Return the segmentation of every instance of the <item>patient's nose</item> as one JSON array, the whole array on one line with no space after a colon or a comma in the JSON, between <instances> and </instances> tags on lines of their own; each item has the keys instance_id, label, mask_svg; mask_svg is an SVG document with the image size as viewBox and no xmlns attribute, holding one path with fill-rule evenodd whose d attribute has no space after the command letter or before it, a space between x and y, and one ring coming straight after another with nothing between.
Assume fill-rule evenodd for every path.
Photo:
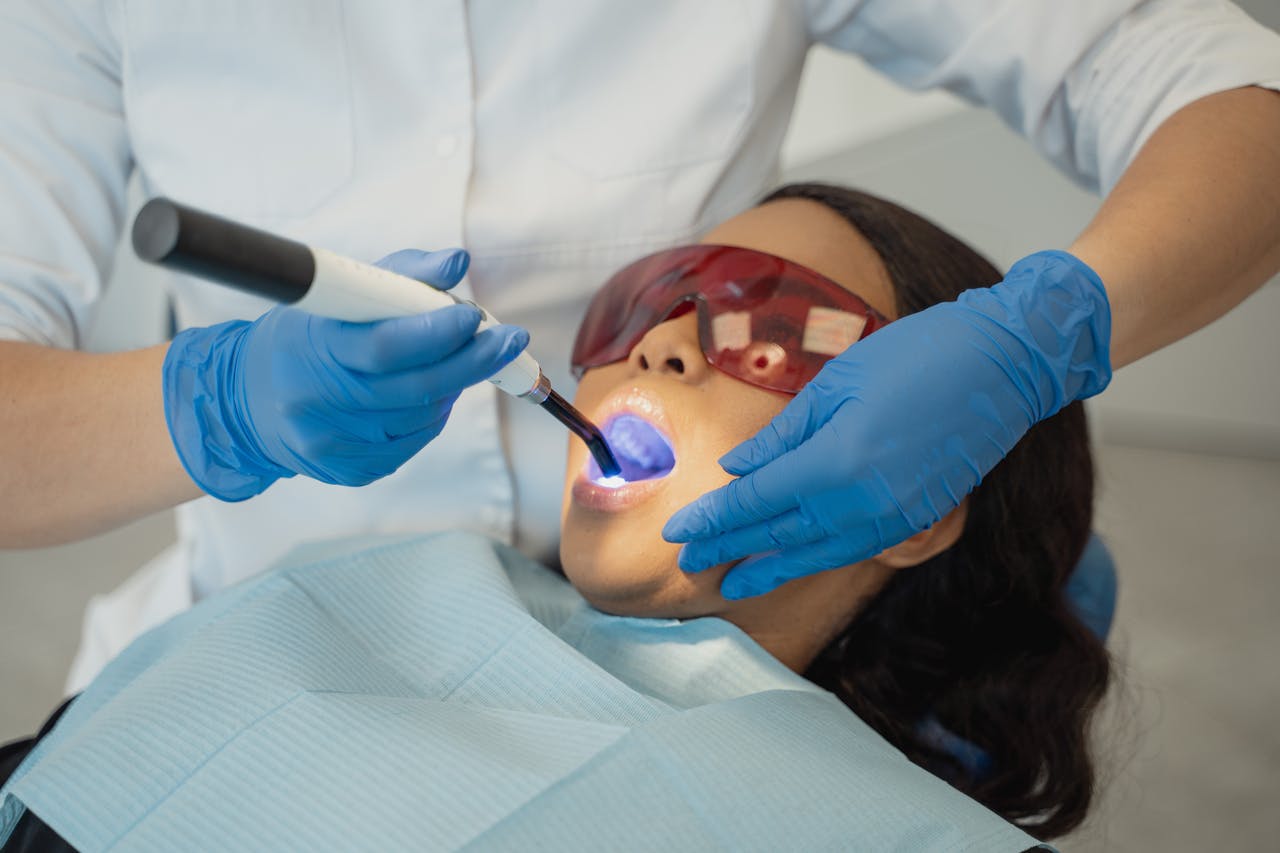
<instances>
[{"instance_id":1,"label":"patient's nose","mask_svg":"<svg viewBox=\"0 0 1280 853\"><path fill-rule=\"evenodd\" d=\"M629 356L628 364L636 372L654 372L671 375L691 383L701 382L708 374L709 367L700 348L696 313L689 313L674 319L665 321L647 332L643 338L634 346Z\"/></svg>"}]
</instances>

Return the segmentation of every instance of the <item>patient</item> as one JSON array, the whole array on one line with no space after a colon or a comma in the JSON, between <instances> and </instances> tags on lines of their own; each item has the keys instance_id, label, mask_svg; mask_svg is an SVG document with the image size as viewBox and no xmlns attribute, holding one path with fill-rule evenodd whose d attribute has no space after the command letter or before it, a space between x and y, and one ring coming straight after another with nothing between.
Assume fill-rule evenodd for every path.
<instances>
[{"instance_id":1,"label":"patient","mask_svg":"<svg viewBox=\"0 0 1280 853\"><path fill-rule=\"evenodd\" d=\"M862 563L792 581L767 595L729 603L717 591L728 566L689 575L677 568L678 546L662 541L658 532L673 512L730 478L715 461L779 413L791 396L749 384L709 365L700 347L697 314L685 313L648 330L623 361L591 368L582 378L576 404L600 423L621 412L634 412L655 425L671 443L675 465L665 477L610 491L589 486L585 447L574 443L569 459L561 554L566 575L590 603L606 612L646 616L717 616L736 624L785 665L831 691L908 756L1013 821L1023 821L1043 837L1062 835L1082 821L1090 801L1094 775L1087 747L1087 725L1109 682L1106 651L1063 602L1063 588L1088 539L1092 513L1093 471L1083 408L1078 402L1033 429L960 507L923 533ZM806 184L782 187L757 206L712 230L701 242L744 247L786 258L843 285L888 319L902 316L1003 278L986 259L933 224L885 200L840 187ZM974 776L933 735L932 720L984 751L990 768ZM631 428L614 449L625 453Z\"/></svg>"},{"instance_id":2,"label":"patient","mask_svg":"<svg viewBox=\"0 0 1280 853\"><path fill-rule=\"evenodd\" d=\"M360 820L359 846L529 848L550 838L560 850L663 842L689 848L831 846L835 837L857 847L1023 849L1027 838L907 762L896 751L1040 839L1063 834L1083 820L1094 785L1086 729L1110 675L1105 650L1070 612L1061 593L1089 535L1093 479L1083 413L1078 403L1034 428L961 506L927 531L862 563L793 581L766 595L730 603L718 594L726 566L686 575L659 531L672 512L728 479L715 460L766 424L827 359L888 321L1001 277L989 263L935 226L881 199L835 187L796 184L713 230L698 247L661 253L621 271L596 297L575 345L579 409L604 426L629 482L605 481L577 441L570 448L562 529L563 581L503 547L459 536L337 546L215 597L136 641L83 693L13 777L0 804L0 844L19 845L51 829L82 847L180 845L183 837L202 846L345 846L336 835ZM48 825L17 820L19 802ZM671 301L694 279L702 296Z\"/></svg>"}]
</instances>

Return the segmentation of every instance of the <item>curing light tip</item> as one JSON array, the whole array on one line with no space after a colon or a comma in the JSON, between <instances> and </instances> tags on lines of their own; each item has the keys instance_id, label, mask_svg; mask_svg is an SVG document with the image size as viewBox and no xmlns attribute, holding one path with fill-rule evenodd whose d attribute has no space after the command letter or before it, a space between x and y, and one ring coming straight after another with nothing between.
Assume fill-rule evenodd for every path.
<instances>
[{"instance_id":1,"label":"curing light tip","mask_svg":"<svg viewBox=\"0 0 1280 853\"><path fill-rule=\"evenodd\" d=\"M619 474L615 476L603 476L594 480L595 484L608 488L615 489L627 484L627 480Z\"/></svg>"},{"instance_id":2,"label":"curing light tip","mask_svg":"<svg viewBox=\"0 0 1280 853\"><path fill-rule=\"evenodd\" d=\"M621 468L599 428L585 417L562 397L548 386L547 398L539 404L583 440L602 473L607 477L614 477L621 474Z\"/></svg>"},{"instance_id":3,"label":"curing light tip","mask_svg":"<svg viewBox=\"0 0 1280 853\"><path fill-rule=\"evenodd\" d=\"M598 466L606 477L622 480L621 473L621 466L601 434L600 436L597 429L597 435L590 440L586 440L587 447ZM596 429L593 424L591 429Z\"/></svg>"}]
</instances>

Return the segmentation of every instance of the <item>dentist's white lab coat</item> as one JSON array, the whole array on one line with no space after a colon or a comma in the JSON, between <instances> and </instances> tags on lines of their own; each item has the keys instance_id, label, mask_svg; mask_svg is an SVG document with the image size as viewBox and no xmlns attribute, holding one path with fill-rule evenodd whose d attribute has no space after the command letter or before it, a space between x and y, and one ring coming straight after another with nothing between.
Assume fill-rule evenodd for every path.
<instances>
[{"instance_id":1,"label":"dentist's white lab coat","mask_svg":"<svg viewBox=\"0 0 1280 853\"><path fill-rule=\"evenodd\" d=\"M587 296L610 271L644 253L684 241L749 205L777 179L778 155L807 49L817 41L855 52L902 83L915 88L942 86L996 110L1065 171L1106 190L1162 119L1195 98L1236 86L1280 81L1280 40L1220 0L1023 0L726 0L350 2L313 0L10 0L0 8L0 337L76 347L126 221L125 180L136 167L146 190L370 261L402 247L466 246L475 258L466 287L497 316L531 330L533 351L559 388L568 392L567 353ZM557 528L566 433L535 407L503 398L486 384L463 395L444 434L396 474L362 489L325 486L298 476L238 505L203 499L178 508L179 542L118 591L92 604L71 687L78 688L139 632L204 595L260 571L297 542L359 533L464 528L515 542L534 556L550 551ZM170 280L178 325L184 327L258 316L268 303L192 279Z\"/></svg>"}]
</instances>

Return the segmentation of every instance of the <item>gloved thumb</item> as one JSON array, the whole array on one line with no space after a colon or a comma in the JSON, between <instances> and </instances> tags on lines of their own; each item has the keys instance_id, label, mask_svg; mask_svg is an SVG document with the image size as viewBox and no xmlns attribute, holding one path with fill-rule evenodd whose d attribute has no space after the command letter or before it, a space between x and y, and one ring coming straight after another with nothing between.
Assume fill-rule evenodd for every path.
<instances>
[{"instance_id":1,"label":"gloved thumb","mask_svg":"<svg viewBox=\"0 0 1280 853\"><path fill-rule=\"evenodd\" d=\"M803 389L787 406L753 437L739 444L719 459L719 464L729 474L740 477L752 472L796 448L810 437L821 425L815 400L815 394L812 384Z\"/></svg>"},{"instance_id":2,"label":"gloved thumb","mask_svg":"<svg viewBox=\"0 0 1280 853\"><path fill-rule=\"evenodd\" d=\"M465 275L469 267L470 258L469 253L462 249L456 248L430 252L416 249L406 249L395 252L376 262L375 266L421 281L441 290L448 290L458 283Z\"/></svg>"}]
</instances>

